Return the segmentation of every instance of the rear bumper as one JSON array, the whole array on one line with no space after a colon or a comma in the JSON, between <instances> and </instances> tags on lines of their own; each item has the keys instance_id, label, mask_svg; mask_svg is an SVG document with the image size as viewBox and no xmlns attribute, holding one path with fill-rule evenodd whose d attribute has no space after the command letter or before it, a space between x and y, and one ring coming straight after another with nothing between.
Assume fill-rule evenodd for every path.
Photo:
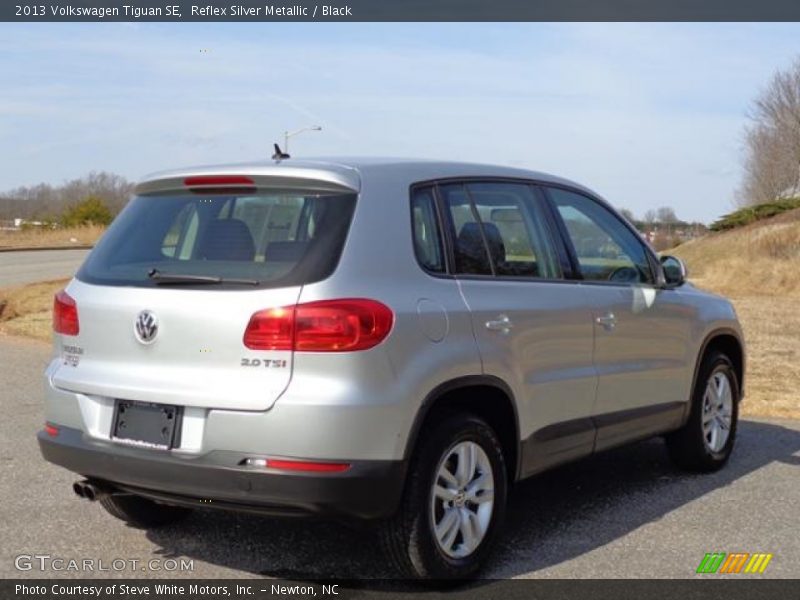
<instances>
[{"instance_id":1,"label":"rear bumper","mask_svg":"<svg viewBox=\"0 0 800 600\"><path fill-rule=\"evenodd\" d=\"M170 452L126 447L112 442L90 438L78 429L59 426L59 434L53 438L44 432L38 434L39 447L46 460L113 489L131 492L172 504L285 515L317 515L380 518L392 515L398 507L407 466L404 461L350 461L351 467L343 473L289 473L263 468L246 467L241 465L245 458L260 458L251 454L227 451L213 451L200 456L185 456Z\"/></svg>"}]
</instances>

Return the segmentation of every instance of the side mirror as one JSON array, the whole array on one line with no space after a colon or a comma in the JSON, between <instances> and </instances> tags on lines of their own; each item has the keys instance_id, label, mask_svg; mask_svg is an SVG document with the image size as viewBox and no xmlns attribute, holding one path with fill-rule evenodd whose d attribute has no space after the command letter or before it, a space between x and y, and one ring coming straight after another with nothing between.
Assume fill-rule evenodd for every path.
<instances>
[{"instance_id":1,"label":"side mirror","mask_svg":"<svg viewBox=\"0 0 800 600\"><path fill-rule=\"evenodd\" d=\"M682 285L686 280L688 276L688 271L684 262L679 258L667 255L660 258L660 261L664 272L665 282L668 287L676 287Z\"/></svg>"}]
</instances>

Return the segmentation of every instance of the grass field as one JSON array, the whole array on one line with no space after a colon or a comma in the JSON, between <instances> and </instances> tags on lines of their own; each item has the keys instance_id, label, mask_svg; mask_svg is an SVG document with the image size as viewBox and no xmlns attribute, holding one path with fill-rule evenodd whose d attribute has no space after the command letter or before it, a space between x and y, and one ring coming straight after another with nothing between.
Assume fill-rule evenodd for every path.
<instances>
[{"instance_id":1,"label":"grass field","mask_svg":"<svg viewBox=\"0 0 800 600\"><path fill-rule=\"evenodd\" d=\"M105 227L91 225L79 227L50 229L43 229L35 228L17 231L0 231L0 249L9 248L71 247L93 245L105 231Z\"/></svg>"},{"instance_id":2,"label":"grass field","mask_svg":"<svg viewBox=\"0 0 800 600\"><path fill-rule=\"evenodd\" d=\"M52 307L54 294L64 287L68 280L60 280L33 284L10 289L0 290L0 333L10 335L19 335L47 341L51 340Z\"/></svg>"}]
</instances>

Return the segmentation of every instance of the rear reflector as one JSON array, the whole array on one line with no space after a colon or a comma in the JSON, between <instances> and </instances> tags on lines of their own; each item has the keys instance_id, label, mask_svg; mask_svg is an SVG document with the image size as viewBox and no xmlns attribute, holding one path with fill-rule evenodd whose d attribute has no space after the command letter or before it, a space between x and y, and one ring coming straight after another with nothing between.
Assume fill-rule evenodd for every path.
<instances>
[{"instance_id":1,"label":"rear reflector","mask_svg":"<svg viewBox=\"0 0 800 600\"><path fill-rule=\"evenodd\" d=\"M184 180L184 185L188 187L201 186L201 187L218 186L254 186L254 181L250 177L235 175L209 175L207 176L195 176L189 177Z\"/></svg>"},{"instance_id":2,"label":"rear reflector","mask_svg":"<svg viewBox=\"0 0 800 600\"><path fill-rule=\"evenodd\" d=\"M256 350L291 350L311 352L346 352L366 350L375 346L385 339L391 331L394 318L392 311L382 303L368 299L342 299L306 303L295 306L263 310L253 314L245 332L243 342L246 347Z\"/></svg>"},{"instance_id":3,"label":"rear reflector","mask_svg":"<svg viewBox=\"0 0 800 600\"><path fill-rule=\"evenodd\" d=\"M45 424L44 430L47 434L47 435L51 437L55 437L59 435L59 430L56 426L49 424Z\"/></svg>"},{"instance_id":4,"label":"rear reflector","mask_svg":"<svg viewBox=\"0 0 800 600\"><path fill-rule=\"evenodd\" d=\"M79 321L76 301L63 290L56 294L54 298L53 319L53 330L57 333L74 336L79 334Z\"/></svg>"},{"instance_id":5,"label":"rear reflector","mask_svg":"<svg viewBox=\"0 0 800 600\"><path fill-rule=\"evenodd\" d=\"M347 463L305 461L274 459L246 459L245 463L249 466L261 467L288 471L305 472L342 472L348 470L351 465Z\"/></svg>"}]
</instances>

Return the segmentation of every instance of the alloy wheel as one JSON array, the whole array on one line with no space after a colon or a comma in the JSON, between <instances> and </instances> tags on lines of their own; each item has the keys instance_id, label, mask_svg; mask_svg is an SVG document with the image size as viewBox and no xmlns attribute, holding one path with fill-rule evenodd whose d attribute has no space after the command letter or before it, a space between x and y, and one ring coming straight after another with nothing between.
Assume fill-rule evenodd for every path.
<instances>
[{"instance_id":1,"label":"alloy wheel","mask_svg":"<svg viewBox=\"0 0 800 600\"><path fill-rule=\"evenodd\" d=\"M704 442L710 451L717 453L723 449L729 437L732 424L733 404L733 395L730 381L726 373L722 371L715 371L709 379L703 397L702 420Z\"/></svg>"},{"instance_id":2,"label":"alloy wheel","mask_svg":"<svg viewBox=\"0 0 800 600\"><path fill-rule=\"evenodd\" d=\"M485 451L476 442L464 441L456 444L445 452L437 468L430 505L434 536L439 547L450 558L462 558L470 555L476 550L486 535L492 519L494 500L494 478L490 461Z\"/></svg>"}]
</instances>

